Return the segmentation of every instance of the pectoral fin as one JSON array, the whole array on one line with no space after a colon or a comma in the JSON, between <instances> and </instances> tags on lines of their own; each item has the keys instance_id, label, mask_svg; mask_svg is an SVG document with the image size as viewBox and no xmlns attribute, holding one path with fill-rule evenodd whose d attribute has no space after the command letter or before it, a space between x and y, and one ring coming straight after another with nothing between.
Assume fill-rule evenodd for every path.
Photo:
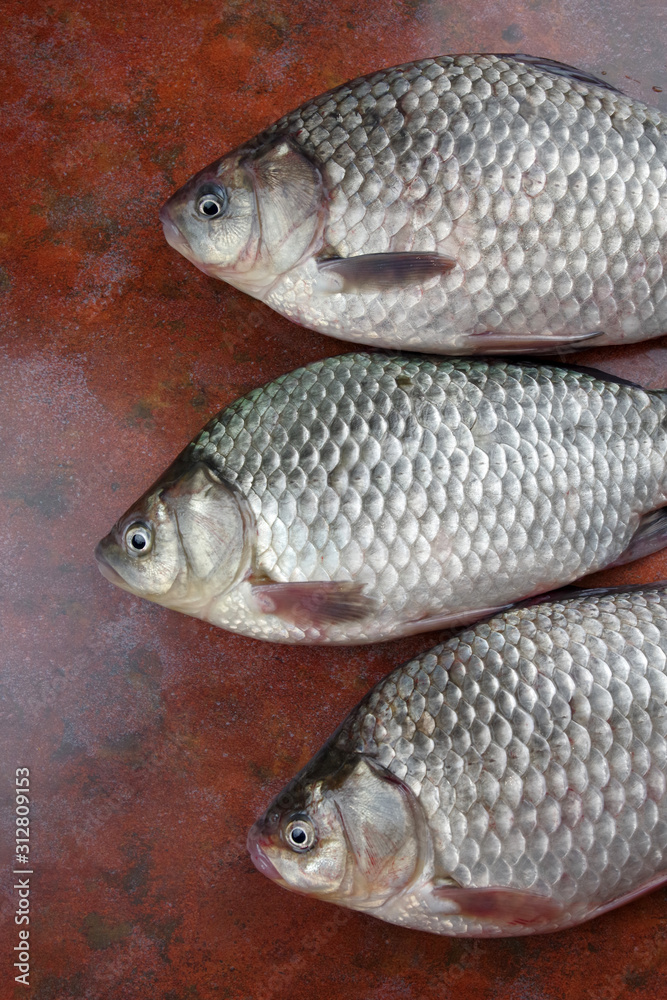
<instances>
[{"instance_id":1,"label":"pectoral fin","mask_svg":"<svg viewBox=\"0 0 667 1000\"><path fill-rule=\"evenodd\" d=\"M532 891L500 887L471 888L457 887L435 887L432 891L434 898L440 902L453 904L457 912L462 916L506 928L509 933L525 929L539 931L558 920L564 913L563 904Z\"/></svg>"},{"instance_id":2,"label":"pectoral fin","mask_svg":"<svg viewBox=\"0 0 667 1000\"><path fill-rule=\"evenodd\" d=\"M252 585L251 593L260 611L266 614L272 614L303 629L363 620L377 608L377 602L363 594L363 584L341 581L320 581L288 583L263 581Z\"/></svg>"},{"instance_id":3,"label":"pectoral fin","mask_svg":"<svg viewBox=\"0 0 667 1000\"><path fill-rule=\"evenodd\" d=\"M456 266L456 261L451 258L434 253L406 252L396 252L353 256L344 258L335 257L319 259L317 264L323 291L336 292L369 292L403 287L413 284L419 284L448 272Z\"/></svg>"}]
</instances>

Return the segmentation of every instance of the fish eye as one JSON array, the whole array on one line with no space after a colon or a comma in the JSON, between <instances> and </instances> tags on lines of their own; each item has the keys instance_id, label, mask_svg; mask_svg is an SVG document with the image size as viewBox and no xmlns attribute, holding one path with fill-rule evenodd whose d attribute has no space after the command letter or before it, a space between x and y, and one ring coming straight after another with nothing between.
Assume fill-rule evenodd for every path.
<instances>
[{"instance_id":1,"label":"fish eye","mask_svg":"<svg viewBox=\"0 0 667 1000\"><path fill-rule=\"evenodd\" d=\"M290 847L297 852L303 852L310 849L313 845L315 841L315 830L310 820L305 816L297 816L290 821L285 829L285 838Z\"/></svg>"},{"instance_id":2,"label":"fish eye","mask_svg":"<svg viewBox=\"0 0 667 1000\"><path fill-rule=\"evenodd\" d=\"M153 537L153 533L151 528L143 522L134 522L126 529L124 538L126 547L131 554L140 556L148 553L152 547Z\"/></svg>"},{"instance_id":3,"label":"fish eye","mask_svg":"<svg viewBox=\"0 0 667 1000\"><path fill-rule=\"evenodd\" d=\"M218 217L223 214L227 206L228 197L225 190L217 185L212 189L201 191L196 204L197 212L202 216L209 219L213 219Z\"/></svg>"}]
</instances>

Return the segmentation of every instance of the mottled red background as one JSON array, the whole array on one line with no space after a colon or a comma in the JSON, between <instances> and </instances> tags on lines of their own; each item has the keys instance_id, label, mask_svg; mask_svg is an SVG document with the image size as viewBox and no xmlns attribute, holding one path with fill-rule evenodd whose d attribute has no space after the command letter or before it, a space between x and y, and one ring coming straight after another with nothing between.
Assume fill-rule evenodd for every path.
<instances>
[{"instance_id":1,"label":"mottled red background","mask_svg":"<svg viewBox=\"0 0 667 1000\"><path fill-rule=\"evenodd\" d=\"M241 293L202 275L165 244L157 219L158 206L187 176L305 99L359 74L420 56L455 51L525 51L560 59L600 73L630 93L667 108L667 27L664 0L480 0L368 0L364 3L308 0L96 3L4 2L0 16L0 590L1 594L0 857L2 864L0 997L40 1000L267 998L545 1000L661 998L667 994L667 895L664 890L580 928L552 936L490 942L458 941L407 931L279 889L254 870L244 850L246 830L276 791L311 756L367 688L400 661L434 643L428 635L368 649L289 649L234 636L124 594L100 577L91 554L98 538L213 413L243 392L303 363L345 349L333 340L299 329ZM32 804L31 988L13 984L13 779L16 766L30 767ZM585 360L654 385L667 385L666 342L588 354ZM667 576L667 556L602 575L597 580L645 582Z\"/></svg>"}]
</instances>

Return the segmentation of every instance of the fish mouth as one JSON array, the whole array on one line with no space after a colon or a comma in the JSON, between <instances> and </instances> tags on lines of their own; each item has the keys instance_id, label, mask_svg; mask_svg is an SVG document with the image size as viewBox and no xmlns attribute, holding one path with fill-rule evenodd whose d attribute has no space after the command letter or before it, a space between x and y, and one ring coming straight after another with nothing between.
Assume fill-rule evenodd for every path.
<instances>
[{"instance_id":1,"label":"fish mouth","mask_svg":"<svg viewBox=\"0 0 667 1000\"><path fill-rule=\"evenodd\" d=\"M177 225L170 216L167 207L168 202L160 210L160 217L166 242L196 267L208 276L218 277L216 268L201 261L197 258L190 244Z\"/></svg>"},{"instance_id":2,"label":"fish mouth","mask_svg":"<svg viewBox=\"0 0 667 1000\"><path fill-rule=\"evenodd\" d=\"M252 861L258 871L267 877L273 880L281 880L280 874L266 854L261 843L262 839L265 842L263 846L267 846L266 839L262 837L257 823L249 831L246 845Z\"/></svg>"},{"instance_id":3,"label":"fish mouth","mask_svg":"<svg viewBox=\"0 0 667 1000\"><path fill-rule=\"evenodd\" d=\"M121 575L113 568L109 562L105 553L105 538L97 544L94 552L94 556L100 572L108 581L126 591L133 592Z\"/></svg>"},{"instance_id":4,"label":"fish mouth","mask_svg":"<svg viewBox=\"0 0 667 1000\"><path fill-rule=\"evenodd\" d=\"M167 243L183 255L187 255L185 251L190 251L190 247L188 242L173 219L168 207L169 202L165 202L161 207L159 211L159 217L163 228L163 232Z\"/></svg>"}]
</instances>

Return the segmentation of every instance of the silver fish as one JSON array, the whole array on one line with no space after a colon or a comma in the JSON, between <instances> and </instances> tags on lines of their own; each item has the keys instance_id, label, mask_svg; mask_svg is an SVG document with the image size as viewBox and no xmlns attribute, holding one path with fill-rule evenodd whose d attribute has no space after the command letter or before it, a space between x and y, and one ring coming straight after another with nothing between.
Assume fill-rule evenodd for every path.
<instances>
[{"instance_id":1,"label":"silver fish","mask_svg":"<svg viewBox=\"0 0 667 1000\"><path fill-rule=\"evenodd\" d=\"M569 582L589 572L657 550L666 544L667 463L667 395L557 366L353 353L312 363L247 394L213 418L155 485L125 513L96 551L102 572L124 589L234 631L271 641L353 643L376 641L478 619L517 600Z\"/></svg>"},{"instance_id":2,"label":"silver fish","mask_svg":"<svg viewBox=\"0 0 667 1000\"><path fill-rule=\"evenodd\" d=\"M581 596L514 610L465 632L393 671L360 702L325 746L275 800L249 833L248 848L257 868L284 887L371 914L392 923L441 934L463 936L510 936L557 930L597 916L667 882L667 583L655 588L581 592Z\"/></svg>"},{"instance_id":3,"label":"silver fish","mask_svg":"<svg viewBox=\"0 0 667 1000\"><path fill-rule=\"evenodd\" d=\"M378 346L450 354L548 350L640 340L667 332L667 285L662 271L667 249L667 116L596 79L557 62L523 55L459 55L424 59L354 80L307 103L200 172L166 202L160 214L168 242L203 271L244 290L296 322L337 338Z\"/></svg>"}]
</instances>

